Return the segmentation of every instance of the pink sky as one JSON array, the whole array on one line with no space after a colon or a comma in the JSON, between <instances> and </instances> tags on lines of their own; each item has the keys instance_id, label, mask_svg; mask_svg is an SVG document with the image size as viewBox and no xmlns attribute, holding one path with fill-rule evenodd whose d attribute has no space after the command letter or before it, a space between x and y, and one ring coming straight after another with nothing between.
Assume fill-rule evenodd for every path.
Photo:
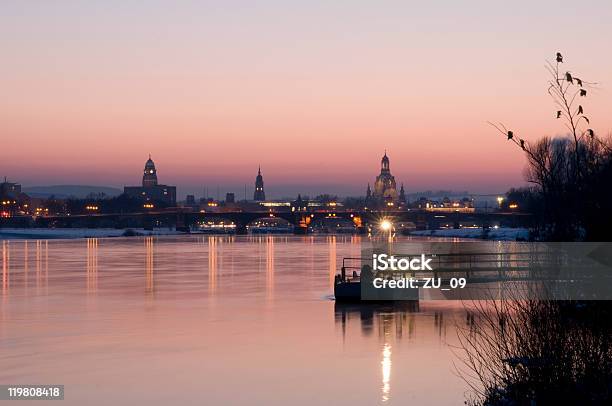
<instances>
[{"instance_id":1,"label":"pink sky","mask_svg":"<svg viewBox=\"0 0 612 406\"><path fill-rule=\"evenodd\" d=\"M28 2L8 1L0 17L0 49L4 58L0 68L0 174L25 185L58 184L87 184L117 186L138 183L147 154L152 153L162 182L179 185L179 194L199 191L203 185L241 194L245 183L252 187L257 167L261 163L268 193L278 197L301 190L358 194L375 178L383 152L387 148L393 174L410 191L444 189L497 192L522 183L523 157L485 123L500 120L527 139L563 133L563 126L554 117L555 107L546 93L547 74L543 66L559 50L565 54L568 69L600 84L584 105L596 132L605 133L612 129L612 54L610 50L612 4L602 1L583 2L579 8L568 2L519 2L503 6L484 1L452 2L353 2L342 5L313 2L151 2L145 7L139 2Z\"/></svg>"}]
</instances>

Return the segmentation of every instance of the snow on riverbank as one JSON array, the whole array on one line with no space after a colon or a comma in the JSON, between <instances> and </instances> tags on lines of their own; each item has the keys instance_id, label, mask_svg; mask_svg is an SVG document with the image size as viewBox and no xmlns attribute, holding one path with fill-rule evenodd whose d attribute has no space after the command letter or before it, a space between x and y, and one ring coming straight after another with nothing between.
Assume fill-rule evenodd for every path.
<instances>
[{"instance_id":1,"label":"snow on riverbank","mask_svg":"<svg viewBox=\"0 0 612 406\"><path fill-rule=\"evenodd\" d=\"M167 228L161 229L146 230L137 228L131 229L98 228L94 229L79 228L0 228L0 240L39 239L64 239L87 238L98 238L109 237L132 236L167 235L183 234Z\"/></svg>"},{"instance_id":2,"label":"snow on riverbank","mask_svg":"<svg viewBox=\"0 0 612 406\"><path fill-rule=\"evenodd\" d=\"M529 231L524 228L490 228L486 233L480 228L463 228L460 229L421 230L411 232L410 235L439 237L462 238L469 238L493 240L513 241L520 240L527 240L529 236Z\"/></svg>"}]
</instances>

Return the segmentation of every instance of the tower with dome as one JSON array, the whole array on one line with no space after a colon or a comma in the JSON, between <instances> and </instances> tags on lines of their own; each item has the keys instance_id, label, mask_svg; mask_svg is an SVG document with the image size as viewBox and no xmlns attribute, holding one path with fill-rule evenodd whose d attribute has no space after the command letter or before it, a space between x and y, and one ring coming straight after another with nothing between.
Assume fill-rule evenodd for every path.
<instances>
[{"instance_id":1,"label":"tower with dome","mask_svg":"<svg viewBox=\"0 0 612 406\"><path fill-rule=\"evenodd\" d=\"M390 170L390 161L385 150L385 153L381 160L381 165L380 174L376 177L373 190L371 190L368 184L367 197L380 204L385 203L398 203L400 199L400 196L397 190L396 181Z\"/></svg>"},{"instance_id":2,"label":"tower with dome","mask_svg":"<svg viewBox=\"0 0 612 406\"><path fill-rule=\"evenodd\" d=\"M149 159L146 161L144 171L142 183L142 187L153 187L158 185L157 174L156 170L155 165L149 154Z\"/></svg>"},{"instance_id":3,"label":"tower with dome","mask_svg":"<svg viewBox=\"0 0 612 406\"><path fill-rule=\"evenodd\" d=\"M145 164L142 179L142 186L124 186L124 194L131 197L136 198L146 203L152 204L153 207L160 206L176 206L176 187L158 183L157 172L155 165L150 155Z\"/></svg>"}]
</instances>

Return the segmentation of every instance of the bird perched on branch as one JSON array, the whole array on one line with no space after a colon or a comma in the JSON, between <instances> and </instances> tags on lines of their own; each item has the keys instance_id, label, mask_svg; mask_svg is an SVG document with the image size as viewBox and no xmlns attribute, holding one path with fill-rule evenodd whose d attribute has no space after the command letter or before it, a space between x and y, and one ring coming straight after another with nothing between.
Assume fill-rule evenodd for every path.
<instances>
[{"instance_id":1,"label":"bird perched on branch","mask_svg":"<svg viewBox=\"0 0 612 406\"><path fill-rule=\"evenodd\" d=\"M563 58L561 53L559 52L557 52L556 55L556 62L561 63L563 62Z\"/></svg>"},{"instance_id":2,"label":"bird perched on branch","mask_svg":"<svg viewBox=\"0 0 612 406\"><path fill-rule=\"evenodd\" d=\"M513 133L512 131L508 131L507 134L507 139L510 140L513 138Z\"/></svg>"},{"instance_id":3,"label":"bird perched on branch","mask_svg":"<svg viewBox=\"0 0 612 406\"><path fill-rule=\"evenodd\" d=\"M525 150L525 141L522 139L520 139L520 145L523 150Z\"/></svg>"},{"instance_id":4,"label":"bird perched on branch","mask_svg":"<svg viewBox=\"0 0 612 406\"><path fill-rule=\"evenodd\" d=\"M571 72L566 72L565 77L565 78L568 82L573 84L573 79L570 73Z\"/></svg>"},{"instance_id":5,"label":"bird perched on branch","mask_svg":"<svg viewBox=\"0 0 612 406\"><path fill-rule=\"evenodd\" d=\"M582 80L578 78L574 78L577 82L577 83L581 88L583 85L583 84Z\"/></svg>"},{"instance_id":6,"label":"bird perched on branch","mask_svg":"<svg viewBox=\"0 0 612 406\"><path fill-rule=\"evenodd\" d=\"M583 97L587 95L587 90L583 89L580 89L580 96Z\"/></svg>"},{"instance_id":7,"label":"bird perched on branch","mask_svg":"<svg viewBox=\"0 0 612 406\"><path fill-rule=\"evenodd\" d=\"M562 113L562 111L557 111L557 115L556 117L557 119L561 117Z\"/></svg>"},{"instance_id":8,"label":"bird perched on branch","mask_svg":"<svg viewBox=\"0 0 612 406\"><path fill-rule=\"evenodd\" d=\"M580 104L578 107L578 114L583 114L583 108Z\"/></svg>"},{"instance_id":9,"label":"bird perched on branch","mask_svg":"<svg viewBox=\"0 0 612 406\"><path fill-rule=\"evenodd\" d=\"M588 129L587 132L592 139L594 136L594 131L592 129Z\"/></svg>"}]
</instances>

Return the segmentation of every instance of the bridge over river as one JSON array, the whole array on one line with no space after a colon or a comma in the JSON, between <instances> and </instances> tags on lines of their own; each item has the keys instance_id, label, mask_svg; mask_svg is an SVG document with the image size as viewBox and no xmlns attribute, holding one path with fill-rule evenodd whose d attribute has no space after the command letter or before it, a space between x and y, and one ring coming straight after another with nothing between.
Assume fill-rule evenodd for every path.
<instances>
[{"instance_id":1,"label":"bridge over river","mask_svg":"<svg viewBox=\"0 0 612 406\"><path fill-rule=\"evenodd\" d=\"M510 227L529 227L533 221L530 214L495 212L475 212L471 213L459 212L442 213L423 210L397 211L370 211L360 210L291 212L287 211L254 211L196 212L180 208L134 213L119 213L107 214L97 213L77 215L29 217L16 217L1 220L0 226L22 226L70 228L82 227L91 228L132 228L173 227L186 230L202 221L226 220L235 224L237 233L245 233L247 225L261 218L280 218L295 226L295 233L308 233L308 226L321 219L342 219L351 221L359 232L366 232L369 227L375 227L384 219L390 220L399 228L404 224L412 223L419 229L437 229L441 227L453 228L466 227L489 227L495 225Z\"/></svg>"}]
</instances>

